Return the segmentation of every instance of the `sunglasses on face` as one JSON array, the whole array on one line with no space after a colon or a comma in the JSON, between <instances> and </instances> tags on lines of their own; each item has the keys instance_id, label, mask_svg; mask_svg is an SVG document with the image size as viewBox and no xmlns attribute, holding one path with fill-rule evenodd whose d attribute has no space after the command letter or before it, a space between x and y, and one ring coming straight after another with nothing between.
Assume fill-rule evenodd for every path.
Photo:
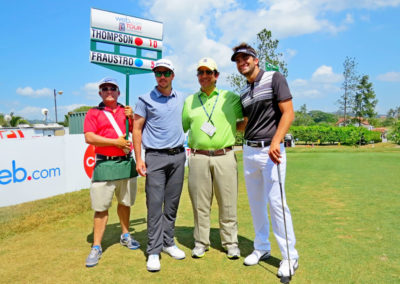
<instances>
[{"instance_id":1,"label":"sunglasses on face","mask_svg":"<svg viewBox=\"0 0 400 284\"><path fill-rule=\"evenodd\" d=\"M197 76L200 76L204 74L205 73L208 75L212 75L214 72L211 70L198 70L197 72Z\"/></svg>"},{"instance_id":2,"label":"sunglasses on face","mask_svg":"<svg viewBox=\"0 0 400 284\"><path fill-rule=\"evenodd\" d=\"M162 77L160 76L164 75L164 77L170 77L172 73L172 71L154 71L155 76L158 77Z\"/></svg>"},{"instance_id":3,"label":"sunglasses on face","mask_svg":"<svg viewBox=\"0 0 400 284\"><path fill-rule=\"evenodd\" d=\"M116 91L117 89L117 87L113 86L111 87L103 87L100 89L104 92L111 90L112 91Z\"/></svg>"}]
</instances>

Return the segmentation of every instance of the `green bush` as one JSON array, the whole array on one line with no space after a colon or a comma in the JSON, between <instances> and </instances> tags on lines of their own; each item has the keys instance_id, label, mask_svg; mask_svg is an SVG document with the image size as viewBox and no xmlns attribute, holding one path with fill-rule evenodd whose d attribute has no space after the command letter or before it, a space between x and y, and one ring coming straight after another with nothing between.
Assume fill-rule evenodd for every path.
<instances>
[{"instance_id":1,"label":"green bush","mask_svg":"<svg viewBox=\"0 0 400 284\"><path fill-rule=\"evenodd\" d=\"M293 126L290 128L290 132L296 140L304 142L307 144L312 143L331 143L329 144L340 143L346 145L355 145L361 143L369 143L370 141L377 142L381 142L380 133L368 130L362 127L347 126L345 127L337 127L322 125L314 125L312 126Z\"/></svg>"}]
</instances>

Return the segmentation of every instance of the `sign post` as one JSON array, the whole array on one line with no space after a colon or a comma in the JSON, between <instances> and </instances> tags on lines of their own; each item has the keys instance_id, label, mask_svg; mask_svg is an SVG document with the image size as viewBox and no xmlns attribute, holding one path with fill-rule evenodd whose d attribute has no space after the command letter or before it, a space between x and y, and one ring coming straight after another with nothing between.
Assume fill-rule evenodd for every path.
<instances>
[{"instance_id":1,"label":"sign post","mask_svg":"<svg viewBox=\"0 0 400 284\"><path fill-rule=\"evenodd\" d=\"M134 17L122 14L118 14L100 9L92 8L91 13L90 42L90 55L89 60L93 63L126 75L126 105L129 105L129 75L151 73L156 60L161 59L162 55L163 23ZM129 124L127 118L126 123L126 139L128 139L129 131Z\"/></svg>"}]
</instances>

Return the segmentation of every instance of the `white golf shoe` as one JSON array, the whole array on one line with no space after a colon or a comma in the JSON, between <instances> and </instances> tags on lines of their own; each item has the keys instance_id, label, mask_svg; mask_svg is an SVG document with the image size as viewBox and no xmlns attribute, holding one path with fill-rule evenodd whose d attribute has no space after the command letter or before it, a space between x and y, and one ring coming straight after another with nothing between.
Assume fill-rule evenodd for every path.
<instances>
[{"instance_id":1,"label":"white golf shoe","mask_svg":"<svg viewBox=\"0 0 400 284\"><path fill-rule=\"evenodd\" d=\"M147 270L150 272L155 272L159 271L161 267L160 263L159 256L158 254L151 254L148 256L147 265Z\"/></svg>"},{"instance_id":2,"label":"white golf shoe","mask_svg":"<svg viewBox=\"0 0 400 284\"><path fill-rule=\"evenodd\" d=\"M292 276L295 274L295 270L299 269L298 268L298 260L296 259L290 259L290 275L289 272L289 260L287 259L285 259L280 262L280 266L278 270L277 275L279 278L283 277L287 277Z\"/></svg>"},{"instance_id":3,"label":"white golf shoe","mask_svg":"<svg viewBox=\"0 0 400 284\"><path fill-rule=\"evenodd\" d=\"M253 252L244 259L244 264L248 266L257 265L260 260L264 260L269 258L270 256L270 251L258 250L254 250Z\"/></svg>"},{"instance_id":4,"label":"white golf shoe","mask_svg":"<svg viewBox=\"0 0 400 284\"><path fill-rule=\"evenodd\" d=\"M163 247L163 252L167 253L168 254L172 257L178 260L184 259L185 257L185 252L180 249L175 245L168 247Z\"/></svg>"}]
</instances>

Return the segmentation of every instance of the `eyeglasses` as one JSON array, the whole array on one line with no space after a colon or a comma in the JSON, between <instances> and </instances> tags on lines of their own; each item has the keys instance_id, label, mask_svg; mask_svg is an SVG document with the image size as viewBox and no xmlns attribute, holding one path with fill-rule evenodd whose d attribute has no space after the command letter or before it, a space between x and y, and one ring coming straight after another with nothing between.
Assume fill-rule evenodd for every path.
<instances>
[{"instance_id":1,"label":"eyeglasses","mask_svg":"<svg viewBox=\"0 0 400 284\"><path fill-rule=\"evenodd\" d=\"M112 91L116 91L117 89L117 87L113 86L111 87L103 87L100 89L104 92L111 90Z\"/></svg>"},{"instance_id":2,"label":"eyeglasses","mask_svg":"<svg viewBox=\"0 0 400 284\"><path fill-rule=\"evenodd\" d=\"M155 76L158 77L162 77L160 76L164 75L164 77L170 77L172 73L172 71L154 71Z\"/></svg>"},{"instance_id":3,"label":"eyeglasses","mask_svg":"<svg viewBox=\"0 0 400 284\"><path fill-rule=\"evenodd\" d=\"M207 75L211 75L215 72L211 70L198 70L197 72L197 76L200 76L204 74L205 72Z\"/></svg>"}]
</instances>

